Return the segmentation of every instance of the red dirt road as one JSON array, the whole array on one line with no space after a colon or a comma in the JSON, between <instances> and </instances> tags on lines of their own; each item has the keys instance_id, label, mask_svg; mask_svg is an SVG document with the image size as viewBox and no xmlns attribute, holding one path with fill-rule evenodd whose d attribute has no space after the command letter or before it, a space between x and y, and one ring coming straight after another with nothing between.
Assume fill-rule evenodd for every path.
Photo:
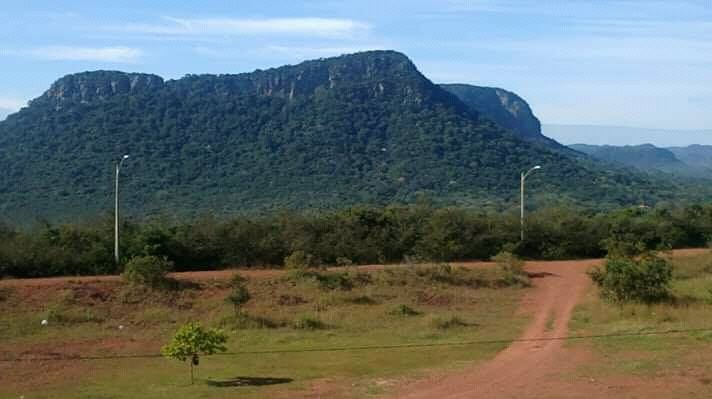
<instances>
[{"instance_id":1,"label":"red dirt road","mask_svg":"<svg viewBox=\"0 0 712 399\"><path fill-rule=\"evenodd\" d=\"M532 397L546 385L551 375L561 371L561 360L565 354L560 340L532 342L515 342L490 361L475 369L452 375L430 378L405 387L396 397L413 399L426 398L510 398ZM600 260L588 260L584 261L544 262L528 262L526 270L536 276L533 280L534 289L530 290L523 299L520 311L524 313L531 313L533 317L520 339L528 339L546 337L562 337L567 335L569 322L573 309L591 281L584 272L596 264L600 264Z\"/></svg>"},{"instance_id":2,"label":"red dirt road","mask_svg":"<svg viewBox=\"0 0 712 399\"><path fill-rule=\"evenodd\" d=\"M404 386L394 396L398 398L416 399L437 398L485 398L490 399L511 398L597 398L620 397L610 391L610 386L579 377L565 378L566 372L575 370L576 366L586 361L590 355L583 352L565 348L563 340L515 342L491 360L479 366L455 374L435 376ZM591 283L585 272L594 265L600 264L601 260L545 262L528 262L525 269L537 277L533 279L534 287L523 297L520 312L532 315L532 320L520 338L524 340L533 338L564 337L568 335L568 325L574 308ZM626 386L628 393L655 394L659 389L639 381L628 380L621 386ZM685 256L703 253L708 250L690 250L675 251L675 256ZM642 389L648 392L636 392Z\"/></svg>"}]
</instances>

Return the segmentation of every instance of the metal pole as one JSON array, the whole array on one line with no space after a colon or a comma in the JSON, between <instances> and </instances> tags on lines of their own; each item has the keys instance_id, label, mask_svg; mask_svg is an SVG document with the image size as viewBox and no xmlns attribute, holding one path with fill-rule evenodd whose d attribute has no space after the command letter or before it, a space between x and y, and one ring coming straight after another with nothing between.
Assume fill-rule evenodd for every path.
<instances>
[{"instance_id":1,"label":"metal pole","mask_svg":"<svg viewBox=\"0 0 712 399\"><path fill-rule=\"evenodd\" d=\"M116 163L115 174L115 230L114 251L115 263L118 265L120 261L119 246L119 175L120 161Z\"/></svg>"},{"instance_id":2,"label":"metal pole","mask_svg":"<svg viewBox=\"0 0 712 399\"><path fill-rule=\"evenodd\" d=\"M526 173L521 171L520 180L520 239L523 243L524 239L524 192L525 180L528 175L535 170L542 168L539 164L529 169Z\"/></svg>"},{"instance_id":3,"label":"metal pole","mask_svg":"<svg viewBox=\"0 0 712 399\"><path fill-rule=\"evenodd\" d=\"M523 171L520 176L520 241L524 242L524 187L525 175Z\"/></svg>"},{"instance_id":4,"label":"metal pole","mask_svg":"<svg viewBox=\"0 0 712 399\"><path fill-rule=\"evenodd\" d=\"M114 253L115 263L118 265L120 261L119 242L119 176L120 168L122 164L125 160L129 158L129 155L125 155L116 163L115 172L115 228Z\"/></svg>"}]
</instances>

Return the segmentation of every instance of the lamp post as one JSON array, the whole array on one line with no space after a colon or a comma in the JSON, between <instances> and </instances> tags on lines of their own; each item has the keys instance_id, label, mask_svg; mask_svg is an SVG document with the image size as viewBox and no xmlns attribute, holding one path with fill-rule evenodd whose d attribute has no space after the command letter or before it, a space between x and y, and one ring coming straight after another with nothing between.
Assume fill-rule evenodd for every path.
<instances>
[{"instance_id":1,"label":"lamp post","mask_svg":"<svg viewBox=\"0 0 712 399\"><path fill-rule=\"evenodd\" d=\"M520 182L520 239L523 243L524 239L524 186L525 180L528 175L535 170L542 168L540 165L536 165L527 171L526 173L522 172Z\"/></svg>"},{"instance_id":2,"label":"lamp post","mask_svg":"<svg viewBox=\"0 0 712 399\"><path fill-rule=\"evenodd\" d=\"M115 263L118 265L120 261L119 244L119 174L121 166L125 160L129 158L129 155L125 155L116 163L115 170L115 230L114 251Z\"/></svg>"}]
</instances>

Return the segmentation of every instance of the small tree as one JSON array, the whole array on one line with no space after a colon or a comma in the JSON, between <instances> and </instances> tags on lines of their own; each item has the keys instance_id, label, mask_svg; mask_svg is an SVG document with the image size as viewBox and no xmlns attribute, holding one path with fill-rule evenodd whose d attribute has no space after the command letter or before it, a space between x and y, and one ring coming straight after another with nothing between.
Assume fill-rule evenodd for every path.
<instances>
[{"instance_id":1,"label":"small tree","mask_svg":"<svg viewBox=\"0 0 712 399\"><path fill-rule=\"evenodd\" d=\"M228 350L225 345L227 341L227 335L221 329L214 329L206 330L198 322L189 322L178 329L171 341L160 350L164 356L182 361L189 361L190 367L190 376L191 386L193 383L193 367L199 365L199 359L200 355L210 355Z\"/></svg>"},{"instance_id":2,"label":"small tree","mask_svg":"<svg viewBox=\"0 0 712 399\"><path fill-rule=\"evenodd\" d=\"M241 306L248 302L251 297L245 285L246 279L239 274L236 273L233 277L231 281L231 291L226 300L229 303L233 305L235 314L236 316L240 314Z\"/></svg>"}]
</instances>

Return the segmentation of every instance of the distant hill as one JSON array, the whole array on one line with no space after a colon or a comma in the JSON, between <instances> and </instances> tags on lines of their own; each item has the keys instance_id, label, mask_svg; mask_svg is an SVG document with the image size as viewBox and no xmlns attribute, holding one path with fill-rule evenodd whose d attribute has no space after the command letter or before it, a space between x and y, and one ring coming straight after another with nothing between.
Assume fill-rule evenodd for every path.
<instances>
[{"instance_id":1,"label":"distant hill","mask_svg":"<svg viewBox=\"0 0 712 399\"><path fill-rule=\"evenodd\" d=\"M699 146L667 148L661 148L648 144L629 146L611 146L607 145L601 146L582 144L574 144L569 147L600 160L634 167L644 171L658 171L676 175L703 178L712 178L707 168L712 165L712 151L709 150L712 146ZM680 159L677 154L681 154L687 162Z\"/></svg>"},{"instance_id":2,"label":"distant hill","mask_svg":"<svg viewBox=\"0 0 712 399\"><path fill-rule=\"evenodd\" d=\"M661 148L679 145L678 143L694 143L708 145L712 145L712 130L662 129L651 129L619 126L543 124L542 129L543 134L567 145L578 143L585 143L593 145L611 145L615 146L636 145L642 142L654 143Z\"/></svg>"},{"instance_id":3,"label":"distant hill","mask_svg":"<svg viewBox=\"0 0 712 399\"><path fill-rule=\"evenodd\" d=\"M579 203L603 207L671 199L699 198L704 194L654 180L642 174L571 157L522 136L536 134L536 120L523 104L509 107L530 120L513 129L503 128L483 116L497 108L469 105L424 77L404 54L392 51L374 51L304 62L296 65L233 75L191 75L167 82L157 75L104 71L86 72L64 76L26 107L0 123L0 212L15 219L32 217L73 218L112 209L113 162L123 154L131 154L122 171L122 191L126 213L179 215L205 212L228 213L290 208L309 209L341 207L356 204L408 203L424 196L439 204L477 205L486 208L503 208L517 202L519 172L539 163L544 168L531 177L530 192L532 201Z\"/></svg>"},{"instance_id":4,"label":"distant hill","mask_svg":"<svg viewBox=\"0 0 712 399\"><path fill-rule=\"evenodd\" d=\"M712 178L712 145L696 145L698 144L684 147L668 147L667 149L673 153L677 158L689 166L697 168L709 173Z\"/></svg>"}]
</instances>

